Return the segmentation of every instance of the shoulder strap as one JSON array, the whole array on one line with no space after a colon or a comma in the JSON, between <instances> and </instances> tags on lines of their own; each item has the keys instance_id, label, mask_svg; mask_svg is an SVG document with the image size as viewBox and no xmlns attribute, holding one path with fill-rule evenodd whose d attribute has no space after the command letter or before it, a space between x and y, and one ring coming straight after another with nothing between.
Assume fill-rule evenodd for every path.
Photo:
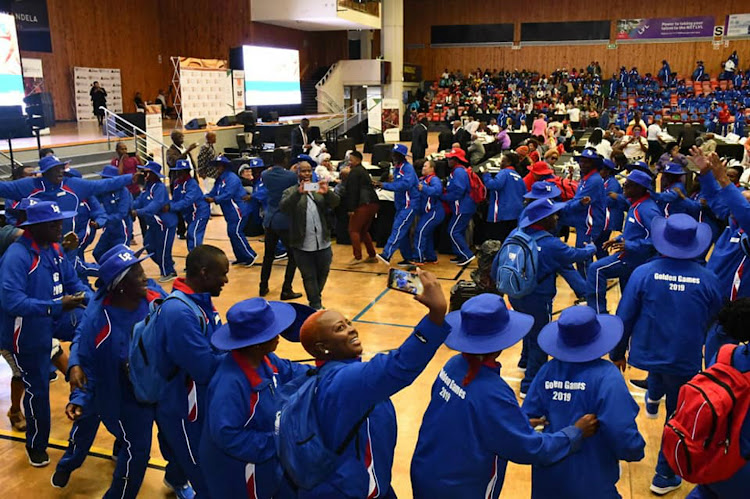
<instances>
[{"instance_id":1,"label":"shoulder strap","mask_svg":"<svg viewBox=\"0 0 750 499\"><path fill-rule=\"evenodd\" d=\"M187 305L199 320L203 334L205 335L207 331L207 322L208 318L200 307L196 304L183 292L179 290L174 290L173 293L168 296L161 302L160 306L162 306L167 300L176 299Z\"/></svg>"},{"instance_id":2,"label":"shoulder strap","mask_svg":"<svg viewBox=\"0 0 750 499\"><path fill-rule=\"evenodd\" d=\"M733 365L733 354L738 345L731 344L726 344L721 347L717 355L717 363L719 363L731 366Z\"/></svg>"},{"instance_id":3,"label":"shoulder strap","mask_svg":"<svg viewBox=\"0 0 750 499\"><path fill-rule=\"evenodd\" d=\"M356 422L347 435L342 443L337 447L335 453L340 456L356 436L361 426L364 422L369 416L373 410L375 406L371 406L362 417L361 419Z\"/></svg>"}]
</instances>

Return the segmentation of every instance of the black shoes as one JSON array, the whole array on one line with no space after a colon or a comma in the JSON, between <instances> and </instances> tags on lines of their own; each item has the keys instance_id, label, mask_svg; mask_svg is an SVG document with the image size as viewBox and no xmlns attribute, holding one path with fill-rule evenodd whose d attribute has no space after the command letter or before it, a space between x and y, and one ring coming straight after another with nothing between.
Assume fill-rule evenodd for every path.
<instances>
[{"instance_id":1,"label":"black shoes","mask_svg":"<svg viewBox=\"0 0 750 499\"><path fill-rule=\"evenodd\" d=\"M259 296L261 297L265 297L269 292L269 288L266 286L260 286L259 291Z\"/></svg>"},{"instance_id":2,"label":"black shoes","mask_svg":"<svg viewBox=\"0 0 750 499\"><path fill-rule=\"evenodd\" d=\"M292 291L282 291L281 296L280 294L280 299L285 301L287 300L291 300L299 298L303 296L303 294L301 293L296 293Z\"/></svg>"},{"instance_id":3,"label":"black shoes","mask_svg":"<svg viewBox=\"0 0 750 499\"><path fill-rule=\"evenodd\" d=\"M61 470L57 468L51 478L51 485L56 488L64 488L68 484L70 476L70 472Z\"/></svg>"},{"instance_id":4,"label":"black shoes","mask_svg":"<svg viewBox=\"0 0 750 499\"><path fill-rule=\"evenodd\" d=\"M46 451L42 450L37 450L26 447L26 451L29 462L32 466L37 467L43 467L49 464L50 460L48 455Z\"/></svg>"}]
</instances>

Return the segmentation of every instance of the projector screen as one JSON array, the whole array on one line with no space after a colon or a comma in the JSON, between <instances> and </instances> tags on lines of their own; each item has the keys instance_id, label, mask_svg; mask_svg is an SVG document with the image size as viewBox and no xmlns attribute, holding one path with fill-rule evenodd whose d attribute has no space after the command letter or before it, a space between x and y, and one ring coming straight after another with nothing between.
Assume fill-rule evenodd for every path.
<instances>
[{"instance_id":1,"label":"projector screen","mask_svg":"<svg viewBox=\"0 0 750 499\"><path fill-rule=\"evenodd\" d=\"M21 65L21 60L16 29L14 16L6 13L0 13L0 106L24 106L24 90Z\"/></svg>"},{"instance_id":2,"label":"projector screen","mask_svg":"<svg viewBox=\"0 0 750 499\"><path fill-rule=\"evenodd\" d=\"M284 49L254 46L243 46L243 56L245 79L245 101L247 106L286 105L301 104L301 99L299 69L299 54L297 50Z\"/></svg>"}]
</instances>

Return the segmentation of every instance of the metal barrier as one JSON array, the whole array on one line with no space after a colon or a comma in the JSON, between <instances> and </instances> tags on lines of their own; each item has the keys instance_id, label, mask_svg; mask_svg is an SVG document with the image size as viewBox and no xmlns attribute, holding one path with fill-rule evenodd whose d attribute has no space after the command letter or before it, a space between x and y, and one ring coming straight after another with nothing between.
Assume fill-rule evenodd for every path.
<instances>
[{"instance_id":1,"label":"metal barrier","mask_svg":"<svg viewBox=\"0 0 750 499\"><path fill-rule=\"evenodd\" d=\"M108 144L108 148L112 150L112 142L118 142L132 138L135 144L134 147L136 155L145 159L152 157L149 151L149 142L159 146L161 153L161 158L151 158L155 161L159 161L163 166L166 165L166 151L169 147L160 140L150 135L144 130L107 109L106 107L100 107L104 112L104 128L107 138Z\"/></svg>"}]
</instances>

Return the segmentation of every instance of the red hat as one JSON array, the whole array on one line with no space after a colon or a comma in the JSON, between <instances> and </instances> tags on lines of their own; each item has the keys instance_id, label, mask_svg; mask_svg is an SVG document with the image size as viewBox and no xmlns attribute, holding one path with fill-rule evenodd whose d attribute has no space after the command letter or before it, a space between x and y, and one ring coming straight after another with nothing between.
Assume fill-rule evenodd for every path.
<instances>
[{"instance_id":1,"label":"red hat","mask_svg":"<svg viewBox=\"0 0 750 499\"><path fill-rule=\"evenodd\" d=\"M554 172L545 161L540 161L534 163L529 170L532 173L538 175L546 175L553 174Z\"/></svg>"},{"instance_id":2,"label":"red hat","mask_svg":"<svg viewBox=\"0 0 750 499\"><path fill-rule=\"evenodd\" d=\"M529 147L527 146L520 146L516 149L516 153L523 157L527 156L529 153Z\"/></svg>"},{"instance_id":3,"label":"red hat","mask_svg":"<svg viewBox=\"0 0 750 499\"><path fill-rule=\"evenodd\" d=\"M447 158L454 158L464 164L470 163L466 159L464 150L460 148L454 148L444 156Z\"/></svg>"}]
</instances>

